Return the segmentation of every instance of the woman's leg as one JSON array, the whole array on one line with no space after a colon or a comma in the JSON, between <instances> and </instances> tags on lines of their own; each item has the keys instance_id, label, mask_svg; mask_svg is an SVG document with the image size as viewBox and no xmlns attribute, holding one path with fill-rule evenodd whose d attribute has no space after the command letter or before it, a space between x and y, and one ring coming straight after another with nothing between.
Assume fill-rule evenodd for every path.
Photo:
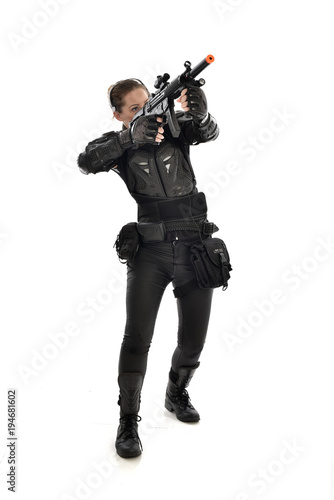
<instances>
[{"instance_id":1,"label":"woman's leg","mask_svg":"<svg viewBox=\"0 0 334 500\"><path fill-rule=\"evenodd\" d=\"M139 413L142 387L146 371L148 353L152 338L156 319L162 296L166 287L172 278L171 274L173 267L171 263L173 262L170 244L158 244L160 245L141 246L133 262L128 265L127 290L126 304L127 316L125 331L120 353L118 382L120 390L119 404L120 408L120 419L115 446L118 454L123 458L138 457L141 453L142 447L138 432Z\"/></svg>"},{"instance_id":2,"label":"woman's leg","mask_svg":"<svg viewBox=\"0 0 334 500\"><path fill-rule=\"evenodd\" d=\"M178 265L174 276L173 285L178 288L189 282L195 282L194 286L177 300L179 321L177 346L172 357L172 364L166 391L165 406L168 410L175 413L177 418L184 422L196 422L200 420L199 412L192 406L188 393L186 390L199 364L198 360L204 346L208 327L212 301L213 289L200 289L197 285L194 270L191 264L189 244L180 243L175 245Z\"/></svg>"}]
</instances>

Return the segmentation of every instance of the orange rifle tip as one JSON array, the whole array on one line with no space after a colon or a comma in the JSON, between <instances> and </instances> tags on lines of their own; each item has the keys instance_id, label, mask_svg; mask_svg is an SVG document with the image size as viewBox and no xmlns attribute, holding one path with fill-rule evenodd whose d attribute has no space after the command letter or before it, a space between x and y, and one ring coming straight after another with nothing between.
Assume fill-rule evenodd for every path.
<instances>
[{"instance_id":1,"label":"orange rifle tip","mask_svg":"<svg viewBox=\"0 0 334 500\"><path fill-rule=\"evenodd\" d=\"M206 58L206 62L210 64L210 63L214 62L215 59L213 55L208 55Z\"/></svg>"}]
</instances>

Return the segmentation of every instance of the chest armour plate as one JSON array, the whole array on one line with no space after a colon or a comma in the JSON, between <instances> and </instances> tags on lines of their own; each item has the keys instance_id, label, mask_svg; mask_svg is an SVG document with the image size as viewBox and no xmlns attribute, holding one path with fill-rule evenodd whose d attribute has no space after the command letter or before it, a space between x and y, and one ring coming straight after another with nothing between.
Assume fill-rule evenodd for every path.
<instances>
[{"instance_id":1,"label":"chest armour plate","mask_svg":"<svg viewBox=\"0 0 334 500\"><path fill-rule=\"evenodd\" d=\"M132 151L132 156L128 158L128 166L135 180L135 187L134 191L139 194L157 197L173 197L185 195L193 191L194 183L186 161L182 153L179 149L169 142L165 142L157 146L146 145Z\"/></svg>"}]
</instances>

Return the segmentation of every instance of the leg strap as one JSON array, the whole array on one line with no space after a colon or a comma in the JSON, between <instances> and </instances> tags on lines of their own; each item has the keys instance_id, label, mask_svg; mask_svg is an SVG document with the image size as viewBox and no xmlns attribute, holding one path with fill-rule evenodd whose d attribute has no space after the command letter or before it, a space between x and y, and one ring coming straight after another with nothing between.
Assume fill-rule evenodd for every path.
<instances>
[{"instance_id":1,"label":"leg strap","mask_svg":"<svg viewBox=\"0 0 334 500\"><path fill-rule=\"evenodd\" d=\"M175 298L179 298L185 295L190 291L198 286L197 279L193 279L185 284L175 288L173 291Z\"/></svg>"}]
</instances>

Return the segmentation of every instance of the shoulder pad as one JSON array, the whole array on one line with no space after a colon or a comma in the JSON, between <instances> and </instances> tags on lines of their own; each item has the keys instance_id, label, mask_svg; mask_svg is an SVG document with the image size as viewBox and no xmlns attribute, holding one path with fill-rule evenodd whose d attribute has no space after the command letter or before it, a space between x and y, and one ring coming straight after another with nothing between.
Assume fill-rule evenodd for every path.
<instances>
[{"instance_id":1,"label":"shoulder pad","mask_svg":"<svg viewBox=\"0 0 334 500\"><path fill-rule=\"evenodd\" d=\"M115 132L117 131L110 131L105 133L101 136L104 137L111 137L119 134L120 132L121 131Z\"/></svg>"},{"instance_id":2,"label":"shoulder pad","mask_svg":"<svg viewBox=\"0 0 334 500\"><path fill-rule=\"evenodd\" d=\"M87 147L89 148L96 145L102 144L106 142L113 137L117 136L119 133L120 132L111 131L103 134L99 137L89 142Z\"/></svg>"}]
</instances>

